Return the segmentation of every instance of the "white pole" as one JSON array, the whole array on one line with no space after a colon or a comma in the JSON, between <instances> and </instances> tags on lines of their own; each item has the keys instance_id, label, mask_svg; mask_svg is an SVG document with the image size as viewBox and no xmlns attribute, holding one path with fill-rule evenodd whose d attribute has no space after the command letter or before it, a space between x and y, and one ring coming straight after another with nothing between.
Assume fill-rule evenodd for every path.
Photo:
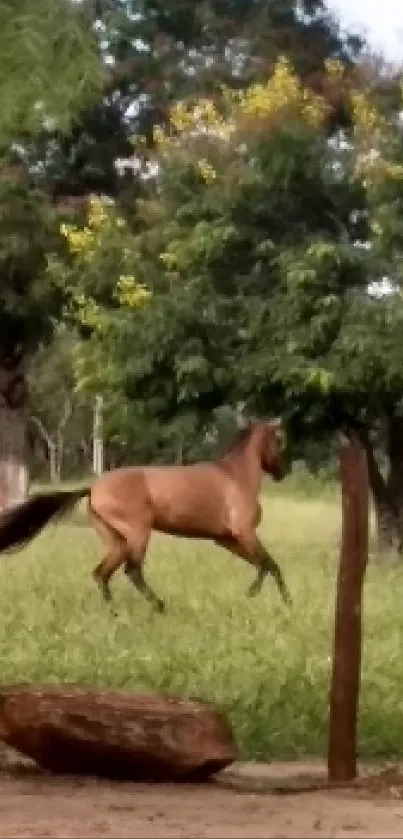
<instances>
[{"instance_id":1,"label":"white pole","mask_svg":"<svg viewBox=\"0 0 403 839\"><path fill-rule=\"evenodd\" d=\"M93 431L93 472L97 475L101 475L103 471L103 457L104 453L103 438L103 396L98 393L95 397L94 408Z\"/></svg>"}]
</instances>

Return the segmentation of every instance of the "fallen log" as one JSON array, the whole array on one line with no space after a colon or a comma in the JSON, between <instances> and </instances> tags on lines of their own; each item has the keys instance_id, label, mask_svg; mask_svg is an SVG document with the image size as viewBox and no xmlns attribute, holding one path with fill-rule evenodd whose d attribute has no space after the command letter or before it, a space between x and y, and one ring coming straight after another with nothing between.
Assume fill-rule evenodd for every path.
<instances>
[{"instance_id":1,"label":"fallen log","mask_svg":"<svg viewBox=\"0 0 403 839\"><path fill-rule=\"evenodd\" d=\"M231 728L225 714L208 704L171 696L139 694L100 690L90 690L68 685L58 687L48 686L22 685L0 689L0 740L33 760L42 768L53 773L101 776L110 779L141 781L202 781L232 763L236 757L236 748Z\"/></svg>"}]
</instances>

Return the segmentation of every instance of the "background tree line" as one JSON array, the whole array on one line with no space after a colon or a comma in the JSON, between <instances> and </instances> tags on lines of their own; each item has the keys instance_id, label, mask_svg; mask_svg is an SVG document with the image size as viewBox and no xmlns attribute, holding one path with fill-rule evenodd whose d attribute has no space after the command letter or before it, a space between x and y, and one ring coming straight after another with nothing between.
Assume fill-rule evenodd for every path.
<instances>
[{"instance_id":1,"label":"background tree line","mask_svg":"<svg viewBox=\"0 0 403 839\"><path fill-rule=\"evenodd\" d=\"M373 494L384 544L398 544L403 525L403 377L401 323L403 152L400 74L372 55L357 36L343 33L320 0L299 3L282 0L204 0L196 4L179 0L107 0L97 3L44 0L28 18L23 0L2 10L5 64L0 91L5 103L0 160L0 473L12 502L27 490L27 464L35 478L46 477L51 462L52 477L74 477L90 468L94 394L104 395L106 467L152 459L185 461L208 454L233 430L241 412L285 415L292 457L305 458L312 468L331 462L333 431L346 426L358 431L368 451ZM19 86L18 73L30 82Z\"/></svg>"}]
</instances>

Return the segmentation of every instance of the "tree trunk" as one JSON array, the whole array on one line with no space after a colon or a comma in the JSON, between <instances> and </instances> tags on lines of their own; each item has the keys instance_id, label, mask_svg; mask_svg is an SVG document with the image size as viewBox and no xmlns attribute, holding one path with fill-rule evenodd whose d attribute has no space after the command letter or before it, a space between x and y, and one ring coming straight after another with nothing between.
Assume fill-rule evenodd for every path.
<instances>
[{"instance_id":1,"label":"tree trunk","mask_svg":"<svg viewBox=\"0 0 403 839\"><path fill-rule=\"evenodd\" d=\"M377 537L377 548L380 554L396 549L399 541L399 531L397 511L393 502L393 496L389 483L389 477L386 481L375 456L374 448L369 438L368 433L361 430L360 439L366 450L370 485L375 510Z\"/></svg>"},{"instance_id":2,"label":"tree trunk","mask_svg":"<svg viewBox=\"0 0 403 839\"><path fill-rule=\"evenodd\" d=\"M403 416L395 415L388 421L387 436L388 440L389 472L387 482L387 488L389 497L394 510L397 523L398 543L398 548L401 553L403 545Z\"/></svg>"},{"instance_id":3,"label":"tree trunk","mask_svg":"<svg viewBox=\"0 0 403 839\"><path fill-rule=\"evenodd\" d=\"M27 391L25 375L23 353L19 347L15 347L12 356L2 354L0 358L0 482L4 491L6 507L12 506L26 499L29 487L29 479L27 455L27 417L25 409L27 398Z\"/></svg>"},{"instance_id":4,"label":"tree trunk","mask_svg":"<svg viewBox=\"0 0 403 839\"><path fill-rule=\"evenodd\" d=\"M60 482L62 477L65 443L65 429L72 412L72 403L69 396L65 400L63 414L57 429L56 442L56 480Z\"/></svg>"},{"instance_id":5,"label":"tree trunk","mask_svg":"<svg viewBox=\"0 0 403 839\"><path fill-rule=\"evenodd\" d=\"M384 553L396 549L398 542L398 535L396 518L390 507L387 503L376 501L374 497L374 503L377 539L377 549L379 553Z\"/></svg>"},{"instance_id":6,"label":"tree trunk","mask_svg":"<svg viewBox=\"0 0 403 839\"><path fill-rule=\"evenodd\" d=\"M179 466L183 464L183 441L180 441L177 446L176 453L176 462Z\"/></svg>"},{"instance_id":7,"label":"tree trunk","mask_svg":"<svg viewBox=\"0 0 403 839\"><path fill-rule=\"evenodd\" d=\"M388 484L384 477L376 460L372 445L370 445L370 452L367 446L367 456L371 488L375 513L377 541L377 548L379 553L384 553L396 549L398 542L398 522L395 509L392 502Z\"/></svg>"},{"instance_id":8,"label":"tree trunk","mask_svg":"<svg viewBox=\"0 0 403 839\"><path fill-rule=\"evenodd\" d=\"M25 412L21 408L13 409L3 404L0 408L0 481L4 490L6 507L19 503L27 497L29 484L27 460L26 443L27 422Z\"/></svg>"},{"instance_id":9,"label":"tree trunk","mask_svg":"<svg viewBox=\"0 0 403 839\"><path fill-rule=\"evenodd\" d=\"M62 476L63 465L64 451L64 434L59 427L57 434L57 441L55 445L55 481L61 482Z\"/></svg>"},{"instance_id":10,"label":"tree trunk","mask_svg":"<svg viewBox=\"0 0 403 839\"><path fill-rule=\"evenodd\" d=\"M51 483L57 483L59 480L58 462L57 449L56 443L52 440L49 440L48 443L49 465L49 475Z\"/></svg>"},{"instance_id":11,"label":"tree trunk","mask_svg":"<svg viewBox=\"0 0 403 839\"><path fill-rule=\"evenodd\" d=\"M46 454L49 460L49 477L50 483L57 483L59 479L58 458L58 447L56 443L48 432L41 420L36 416L32 414L31 419L35 424L46 447Z\"/></svg>"}]
</instances>

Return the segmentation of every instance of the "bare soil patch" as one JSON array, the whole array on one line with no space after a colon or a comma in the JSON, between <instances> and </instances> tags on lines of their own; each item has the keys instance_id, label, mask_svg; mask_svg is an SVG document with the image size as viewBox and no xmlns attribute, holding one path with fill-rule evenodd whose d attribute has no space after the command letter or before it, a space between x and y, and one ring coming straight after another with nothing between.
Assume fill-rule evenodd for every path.
<instances>
[{"instance_id":1,"label":"bare soil patch","mask_svg":"<svg viewBox=\"0 0 403 839\"><path fill-rule=\"evenodd\" d=\"M82 837L145 838L198 837L207 839L246 839L250 837L353 837L376 837L390 839L403 836L403 775L399 767L363 767L360 781L348 788L326 789L325 765L319 761L266 764L236 764L206 785L152 785L117 783L70 777L55 777L39 772L34 765L20 759L7 750L3 757L0 775L0 837Z\"/></svg>"}]
</instances>

